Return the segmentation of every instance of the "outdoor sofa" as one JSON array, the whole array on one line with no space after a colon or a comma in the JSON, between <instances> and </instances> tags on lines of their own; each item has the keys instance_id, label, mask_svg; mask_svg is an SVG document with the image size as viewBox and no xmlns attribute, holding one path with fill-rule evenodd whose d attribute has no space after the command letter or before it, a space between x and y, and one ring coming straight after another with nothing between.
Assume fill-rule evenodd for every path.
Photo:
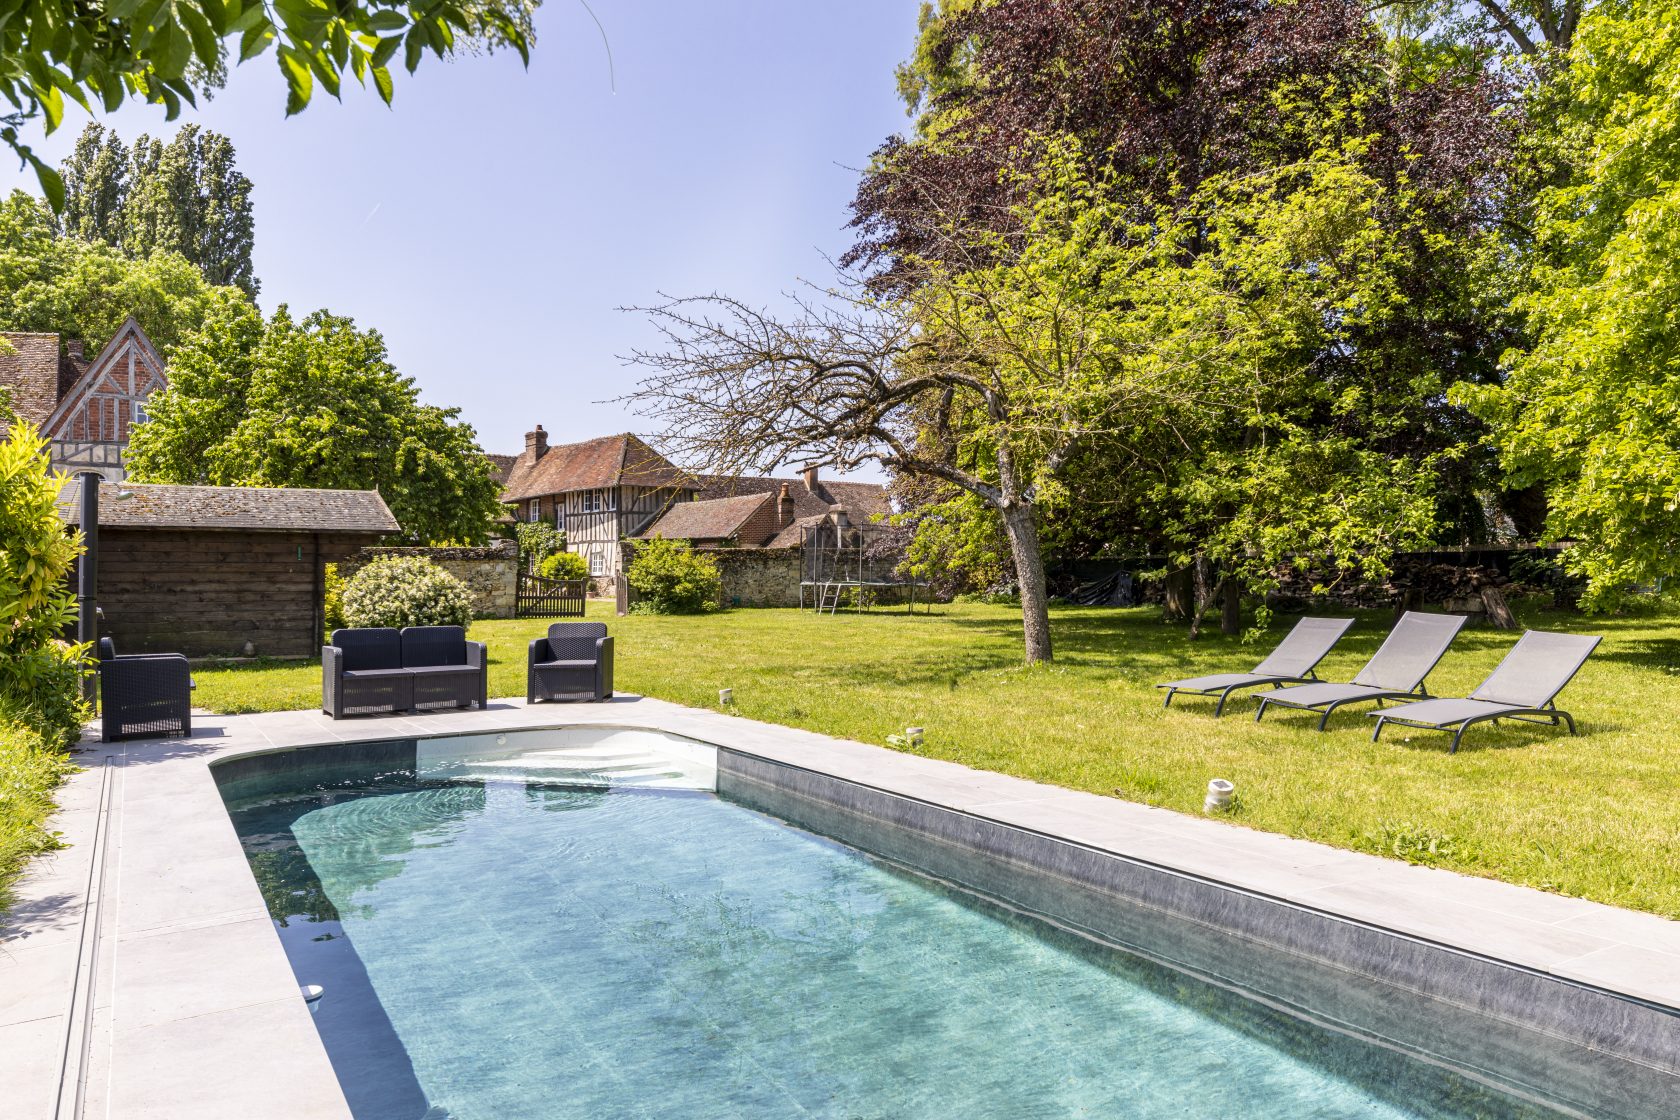
<instances>
[{"instance_id":1,"label":"outdoor sofa","mask_svg":"<svg viewBox=\"0 0 1680 1120\"><path fill-rule=\"evenodd\" d=\"M1339 707L1353 703L1375 701L1380 707L1385 699L1428 698L1424 683L1466 622L1465 616L1405 611L1374 655L1350 682L1314 682L1255 694L1260 704L1254 718L1258 723L1270 705L1321 713L1318 730L1323 731L1331 714Z\"/></svg>"},{"instance_id":2,"label":"outdoor sofa","mask_svg":"<svg viewBox=\"0 0 1680 1120\"><path fill-rule=\"evenodd\" d=\"M1272 653L1249 673L1216 674L1159 684L1158 688L1168 689L1164 707L1169 707L1175 694L1218 696L1214 716L1220 715L1231 693L1237 689L1315 680L1314 669L1355 620L1348 618L1303 617L1279 643Z\"/></svg>"},{"instance_id":3,"label":"outdoor sofa","mask_svg":"<svg viewBox=\"0 0 1680 1120\"><path fill-rule=\"evenodd\" d=\"M466 640L464 628L457 626L421 626L401 628L359 628L335 630L322 652L323 688L322 710L337 720L349 714L409 710L441 703L465 708L476 702L481 709L487 707L487 661L484 643Z\"/></svg>"},{"instance_id":4,"label":"outdoor sofa","mask_svg":"<svg viewBox=\"0 0 1680 1120\"><path fill-rule=\"evenodd\" d=\"M613 696L613 642L603 622L562 622L551 624L546 637L533 640L528 648L528 703L563 699L603 701Z\"/></svg>"},{"instance_id":5,"label":"outdoor sofa","mask_svg":"<svg viewBox=\"0 0 1680 1120\"><path fill-rule=\"evenodd\" d=\"M1386 722L1429 730L1454 731L1449 753L1455 753L1466 729L1474 723L1504 719L1558 725L1561 720L1572 735L1578 733L1571 714L1555 707L1555 698L1572 679L1602 639L1598 636L1527 631L1491 674L1466 698L1434 698L1369 714L1378 720L1371 739L1377 740Z\"/></svg>"},{"instance_id":6,"label":"outdoor sofa","mask_svg":"<svg viewBox=\"0 0 1680 1120\"><path fill-rule=\"evenodd\" d=\"M107 636L98 641L99 658L98 671L103 741L174 734L184 738L191 736L191 694L194 686L187 659L181 653L118 655L113 640Z\"/></svg>"}]
</instances>

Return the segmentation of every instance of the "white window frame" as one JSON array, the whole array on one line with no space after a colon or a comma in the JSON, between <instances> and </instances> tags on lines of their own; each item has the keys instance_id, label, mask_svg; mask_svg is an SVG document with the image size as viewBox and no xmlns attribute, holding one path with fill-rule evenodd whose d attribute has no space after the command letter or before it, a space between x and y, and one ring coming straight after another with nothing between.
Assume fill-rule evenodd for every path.
<instances>
[{"instance_id":1,"label":"white window frame","mask_svg":"<svg viewBox=\"0 0 1680 1120\"><path fill-rule=\"evenodd\" d=\"M605 556L597 550L591 550L589 554L589 571L591 576L597 577L606 575L606 565Z\"/></svg>"},{"instance_id":2,"label":"white window frame","mask_svg":"<svg viewBox=\"0 0 1680 1120\"><path fill-rule=\"evenodd\" d=\"M528 501L527 518L528 522L535 523L540 521L541 517L540 498L534 498Z\"/></svg>"},{"instance_id":3,"label":"white window frame","mask_svg":"<svg viewBox=\"0 0 1680 1120\"><path fill-rule=\"evenodd\" d=\"M136 399L132 401L131 424L138 425L147 422L148 418L146 406L146 401L142 399Z\"/></svg>"}]
</instances>

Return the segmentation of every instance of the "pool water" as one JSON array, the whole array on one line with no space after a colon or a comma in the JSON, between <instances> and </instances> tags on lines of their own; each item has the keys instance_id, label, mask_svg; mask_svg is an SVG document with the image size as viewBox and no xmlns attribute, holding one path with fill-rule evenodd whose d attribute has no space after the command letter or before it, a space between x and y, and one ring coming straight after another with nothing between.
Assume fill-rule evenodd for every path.
<instances>
[{"instance_id":1,"label":"pool water","mask_svg":"<svg viewBox=\"0 0 1680 1120\"><path fill-rule=\"evenodd\" d=\"M503 1120L510 1118L780 1118L1008 1120L1069 1117L1270 1119L1542 1117L1555 1115L1433 1066L1342 1036L699 791L557 788L513 782L438 782L388 774L377 780L230 806L299 981L324 985L315 1020L358 1120Z\"/></svg>"}]
</instances>

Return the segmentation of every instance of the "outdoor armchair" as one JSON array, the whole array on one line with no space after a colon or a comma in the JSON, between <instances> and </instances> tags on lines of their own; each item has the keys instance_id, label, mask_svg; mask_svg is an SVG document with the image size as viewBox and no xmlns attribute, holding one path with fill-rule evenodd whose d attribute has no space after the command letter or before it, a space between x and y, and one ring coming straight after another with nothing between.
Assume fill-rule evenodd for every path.
<instances>
[{"instance_id":1,"label":"outdoor armchair","mask_svg":"<svg viewBox=\"0 0 1680 1120\"><path fill-rule=\"evenodd\" d=\"M1474 723L1504 719L1559 725L1562 720L1572 736L1578 732L1571 714L1555 707L1555 698L1571 680L1602 639L1598 636L1527 631L1491 674L1467 699L1435 698L1369 714L1378 721L1371 737L1375 742L1387 722L1429 730L1454 731L1449 753L1455 753L1466 729Z\"/></svg>"},{"instance_id":2,"label":"outdoor armchair","mask_svg":"<svg viewBox=\"0 0 1680 1120\"><path fill-rule=\"evenodd\" d=\"M111 637L99 639L99 679L102 740L106 741L171 734L187 737L191 736L191 694L194 687L187 659L181 654L118 655Z\"/></svg>"},{"instance_id":3,"label":"outdoor armchair","mask_svg":"<svg viewBox=\"0 0 1680 1120\"><path fill-rule=\"evenodd\" d=\"M1218 696L1214 716L1220 715L1231 693L1238 689L1317 679L1313 670L1355 620L1347 618L1303 617L1268 656L1249 673L1216 674L1159 684L1158 688L1168 689L1164 707L1169 707L1175 694Z\"/></svg>"},{"instance_id":4,"label":"outdoor armchair","mask_svg":"<svg viewBox=\"0 0 1680 1120\"><path fill-rule=\"evenodd\" d=\"M561 699L580 699L603 701L613 696L613 642L603 622L562 622L551 624L546 637L533 640L528 648L528 703Z\"/></svg>"},{"instance_id":5,"label":"outdoor armchair","mask_svg":"<svg viewBox=\"0 0 1680 1120\"><path fill-rule=\"evenodd\" d=\"M1255 694L1260 703L1255 718L1259 722L1270 705L1321 712L1317 730L1324 731L1328 718L1340 706L1373 700L1380 706L1385 699L1428 697L1423 681L1438 663L1467 620L1463 616L1406 611L1374 655L1349 683L1327 682L1310 683Z\"/></svg>"}]
</instances>

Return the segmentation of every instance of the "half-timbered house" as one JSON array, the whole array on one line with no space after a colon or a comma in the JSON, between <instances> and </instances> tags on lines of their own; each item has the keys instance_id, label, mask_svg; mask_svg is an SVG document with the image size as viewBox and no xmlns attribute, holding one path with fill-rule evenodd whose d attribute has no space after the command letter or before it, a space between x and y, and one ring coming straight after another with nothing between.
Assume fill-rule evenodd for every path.
<instances>
[{"instance_id":1,"label":"half-timbered house","mask_svg":"<svg viewBox=\"0 0 1680 1120\"><path fill-rule=\"evenodd\" d=\"M61 342L58 333L0 332L7 345L0 347L0 387L5 389L17 414L37 427L51 442L50 454L55 468L71 473L93 469L112 482L125 476L124 456L133 428L145 421L147 400L168 383L165 363L136 321L130 317L94 360L86 362L80 341Z\"/></svg>"},{"instance_id":2,"label":"half-timbered house","mask_svg":"<svg viewBox=\"0 0 1680 1120\"><path fill-rule=\"evenodd\" d=\"M591 575L603 583L615 576L621 540L639 535L675 503L691 501L700 484L636 436L626 433L570 444L550 446L540 424L526 435L526 447L507 470L502 500L514 506L518 521L551 523L566 533L567 549L586 557Z\"/></svg>"}]
</instances>

